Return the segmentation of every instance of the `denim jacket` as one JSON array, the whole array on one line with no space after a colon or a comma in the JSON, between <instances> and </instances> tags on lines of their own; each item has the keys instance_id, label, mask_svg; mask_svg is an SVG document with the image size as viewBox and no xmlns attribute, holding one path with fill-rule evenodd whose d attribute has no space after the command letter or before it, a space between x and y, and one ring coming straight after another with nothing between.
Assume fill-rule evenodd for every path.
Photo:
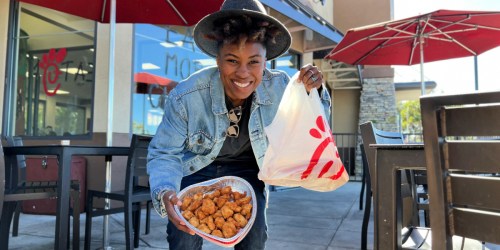
<instances>
[{"instance_id":1,"label":"denim jacket","mask_svg":"<svg viewBox=\"0 0 500 250\"><path fill-rule=\"evenodd\" d=\"M164 115L155 135L150 144L148 156L148 170L153 204L157 212L163 217L167 215L162 202L163 193L169 190L179 191L182 177L189 175L208 165L216 159L223 145L229 123L227 115L228 111L226 107L224 90L217 67L209 67L196 72L176 86L168 95L164 109ZM263 128L271 123L276 113L285 88L290 78L284 71L272 71L265 69L262 81L255 91L251 106L251 114L249 120L249 135L253 151L259 166L261 168L268 141ZM324 104L326 114L330 115L330 96L323 86L322 100Z\"/></svg>"}]
</instances>

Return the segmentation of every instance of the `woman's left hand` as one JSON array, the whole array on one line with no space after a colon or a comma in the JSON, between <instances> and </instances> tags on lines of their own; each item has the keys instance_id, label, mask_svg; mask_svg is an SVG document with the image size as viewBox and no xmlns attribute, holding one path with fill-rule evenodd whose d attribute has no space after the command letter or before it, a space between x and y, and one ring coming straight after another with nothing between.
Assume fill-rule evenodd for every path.
<instances>
[{"instance_id":1,"label":"woman's left hand","mask_svg":"<svg viewBox=\"0 0 500 250\"><path fill-rule=\"evenodd\" d=\"M305 64L300 70L298 80L302 82L306 88L307 92L309 92L313 88L319 88L322 86L323 80L323 75L319 69L317 67L310 64Z\"/></svg>"}]
</instances>

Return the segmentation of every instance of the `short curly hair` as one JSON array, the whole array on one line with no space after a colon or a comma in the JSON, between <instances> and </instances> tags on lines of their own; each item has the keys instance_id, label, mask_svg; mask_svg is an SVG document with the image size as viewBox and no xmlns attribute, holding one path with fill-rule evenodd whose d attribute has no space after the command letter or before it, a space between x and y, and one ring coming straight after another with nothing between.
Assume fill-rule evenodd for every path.
<instances>
[{"instance_id":1,"label":"short curly hair","mask_svg":"<svg viewBox=\"0 0 500 250\"><path fill-rule=\"evenodd\" d=\"M218 42L219 48L226 44L237 44L241 47L247 42L255 42L263 44L265 46L268 44L276 44L275 37L281 33L280 29L267 21L256 18L252 18L246 15L241 15L228 18L222 18L214 21L214 29L211 33L204 35L208 39L214 40Z\"/></svg>"}]
</instances>

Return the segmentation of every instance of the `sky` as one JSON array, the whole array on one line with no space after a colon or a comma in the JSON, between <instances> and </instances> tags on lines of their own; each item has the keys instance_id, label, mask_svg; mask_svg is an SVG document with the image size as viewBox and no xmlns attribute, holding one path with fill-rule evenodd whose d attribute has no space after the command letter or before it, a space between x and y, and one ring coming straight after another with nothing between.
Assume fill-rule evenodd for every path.
<instances>
[{"instance_id":1,"label":"sky","mask_svg":"<svg viewBox=\"0 0 500 250\"><path fill-rule=\"evenodd\" d=\"M441 93L448 94L470 92L475 91L474 62L474 56L455 59L426 63L424 65L424 79L427 81L434 81L438 84L434 93ZM500 11L500 0L394 0L394 20L401 19L442 9L461 10ZM479 91L483 91L500 90L500 46L477 56L478 66L478 79ZM420 65L412 66L392 66L395 70L395 82L408 82L412 81L421 82L420 71Z\"/></svg>"}]
</instances>

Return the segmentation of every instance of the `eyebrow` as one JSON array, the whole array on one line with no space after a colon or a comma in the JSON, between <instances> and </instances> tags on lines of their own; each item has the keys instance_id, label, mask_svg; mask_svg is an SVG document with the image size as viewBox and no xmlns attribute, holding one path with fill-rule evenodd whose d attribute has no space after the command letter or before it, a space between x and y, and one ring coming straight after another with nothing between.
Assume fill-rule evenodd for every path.
<instances>
[{"instance_id":1,"label":"eyebrow","mask_svg":"<svg viewBox=\"0 0 500 250\"><path fill-rule=\"evenodd\" d=\"M258 54L254 55L253 55L248 58L252 59L258 57L258 58L262 58L262 56ZM224 55L224 57L231 56L238 58L239 58L239 57L231 53L228 53Z\"/></svg>"}]
</instances>

